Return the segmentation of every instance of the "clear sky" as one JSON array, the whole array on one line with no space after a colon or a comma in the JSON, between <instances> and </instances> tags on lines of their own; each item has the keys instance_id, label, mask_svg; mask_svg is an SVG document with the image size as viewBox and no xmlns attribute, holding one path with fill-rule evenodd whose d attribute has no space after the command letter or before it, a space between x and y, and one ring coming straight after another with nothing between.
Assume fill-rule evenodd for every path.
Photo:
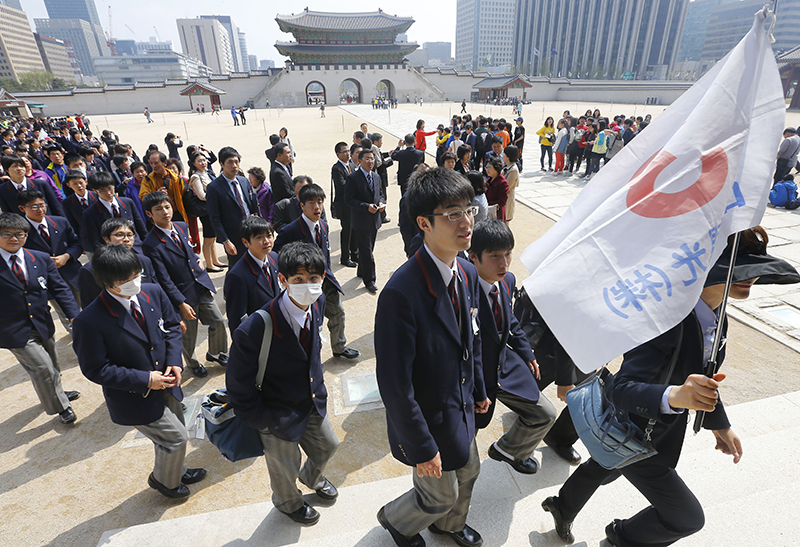
<instances>
[{"instance_id":1,"label":"clear sky","mask_svg":"<svg viewBox=\"0 0 800 547\"><path fill-rule=\"evenodd\" d=\"M454 44L456 12L456 0L406 0L402 2L373 3L359 2L352 0L308 0L296 2L280 2L257 0L137 0L94 0L104 29L108 33L108 9L111 5L113 24L113 36L118 39L131 39L146 41L157 32L161 40L171 40L175 51L181 51L175 20L179 18L192 18L202 15L230 15L240 30L246 33L248 54L255 55L260 59L273 59L279 67L284 63L274 46L275 41L289 41L292 35L282 33L274 19L277 14L297 13L306 7L313 11L331 11L335 4L337 12L359 12L381 8L389 14L414 17L415 21L408 32L409 41L416 41L421 46L423 42L448 41ZM43 0L21 0L22 7L27 13L32 25L35 18L46 18L47 14ZM366 8L367 4L375 8Z\"/></svg>"}]
</instances>

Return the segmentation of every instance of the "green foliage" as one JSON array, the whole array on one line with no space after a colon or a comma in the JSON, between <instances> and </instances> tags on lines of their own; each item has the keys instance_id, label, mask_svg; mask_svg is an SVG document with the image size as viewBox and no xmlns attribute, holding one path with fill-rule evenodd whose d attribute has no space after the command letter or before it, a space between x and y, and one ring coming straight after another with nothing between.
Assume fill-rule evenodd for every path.
<instances>
[{"instance_id":1,"label":"green foliage","mask_svg":"<svg viewBox=\"0 0 800 547\"><path fill-rule=\"evenodd\" d=\"M69 89L71 86L61 78L54 77L52 73L43 71L34 71L20 74L19 81L12 79L4 79L0 80L0 88L3 88L12 93L16 91L41 91L65 89Z\"/></svg>"}]
</instances>

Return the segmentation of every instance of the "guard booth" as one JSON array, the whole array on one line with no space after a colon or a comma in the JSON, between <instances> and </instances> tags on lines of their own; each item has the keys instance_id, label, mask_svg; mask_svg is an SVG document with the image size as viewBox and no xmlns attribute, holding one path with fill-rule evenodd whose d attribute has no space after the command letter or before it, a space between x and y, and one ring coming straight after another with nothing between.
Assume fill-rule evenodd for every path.
<instances>
[{"instance_id":1,"label":"guard booth","mask_svg":"<svg viewBox=\"0 0 800 547\"><path fill-rule=\"evenodd\" d=\"M195 81L179 92L181 96L188 96L190 101L190 110L194 111L196 107L202 104L205 105L206 110L210 112L221 107L220 95L226 94L225 91L209 83L200 81Z\"/></svg>"},{"instance_id":2,"label":"guard booth","mask_svg":"<svg viewBox=\"0 0 800 547\"><path fill-rule=\"evenodd\" d=\"M512 76L505 75L501 76L488 77L475 84L472 88L477 89L478 101L492 101L497 99L504 100L502 99L515 98L521 101L527 101L527 89L533 87L530 83L526 81L522 75L516 75ZM472 97L474 97L475 92L472 92Z\"/></svg>"},{"instance_id":3,"label":"guard booth","mask_svg":"<svg viewBox=\"0 0 800 547\"><path fill-rule=\"evenodd\" d=\"M15 116L26 117L26 118L31 117L34 113L26 102L17 98L9 93L4 89L0 87L0 118ZM41 114L41 110L45 105L39 105L38 113Z\"/></svg>"}]
</instances>

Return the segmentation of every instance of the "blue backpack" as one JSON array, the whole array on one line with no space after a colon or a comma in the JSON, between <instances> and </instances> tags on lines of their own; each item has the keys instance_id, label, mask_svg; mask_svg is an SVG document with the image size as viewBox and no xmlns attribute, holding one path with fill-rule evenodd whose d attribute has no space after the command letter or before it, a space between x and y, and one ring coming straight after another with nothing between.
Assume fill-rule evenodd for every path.
<instances>
[{"instance_id":1,"label":"blue backpack","mask_svg":"<svg viewBox=\"0 0 800 547\"><path fill-rule=\"evenodd\" d=\"M797 208L797 204L793 207L791 206L798 202L797 195L797 186L795 182L790 180L776 182L769 194L769 200L771 204L777 207Z\"/></svg>"}]
</instances>

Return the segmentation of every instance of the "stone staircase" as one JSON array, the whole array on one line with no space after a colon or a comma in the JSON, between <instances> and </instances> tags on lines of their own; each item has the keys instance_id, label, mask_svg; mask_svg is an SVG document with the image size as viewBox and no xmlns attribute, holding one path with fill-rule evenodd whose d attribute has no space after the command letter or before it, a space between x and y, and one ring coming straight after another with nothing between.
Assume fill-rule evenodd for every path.
<instances>
[{"instance_id":1,"label":"stone staircase","mask_svg":"<svg viewBox=\"0 0 800 547\"><path fill-rule=\"evenodd\" d=\"M743 459L734 466L730 457L717 452L710 432L687 436L678 471L700 500L706 512L706 526L701 532L678 543L682 546L707 547L714 545L793 546L800 542L800 529L796 520L800 503L796 494L800 491L800 467L792 450L800 444L800 391L727 408L728 414L743 443ZM275 510L268 500L262 503L104 532L97 547L173 547L180 544L195 547L295 546L300 547L393 547L390 535L377 524L376 513L380 507L411 487L410 476L406 476L341 488L338 501L328 505L310 494L306 499L322 513L317 526L300 527ZM535 476L516 475L508 466L485 458L475 489L468 523L482 534L485 546L563 546L554 532L551 517L539 505L546 496L554 495L573 469L544 446L534 454L543 466ZM579 547L605 546L604 527L613 519L632 515L647 504L643 497L622 478L600 489L577 518L573 530ZM454 546L450 539L422 531L428 546ZM578 449L586 457L582 444Z\"/></svg>"}]
</instances>

